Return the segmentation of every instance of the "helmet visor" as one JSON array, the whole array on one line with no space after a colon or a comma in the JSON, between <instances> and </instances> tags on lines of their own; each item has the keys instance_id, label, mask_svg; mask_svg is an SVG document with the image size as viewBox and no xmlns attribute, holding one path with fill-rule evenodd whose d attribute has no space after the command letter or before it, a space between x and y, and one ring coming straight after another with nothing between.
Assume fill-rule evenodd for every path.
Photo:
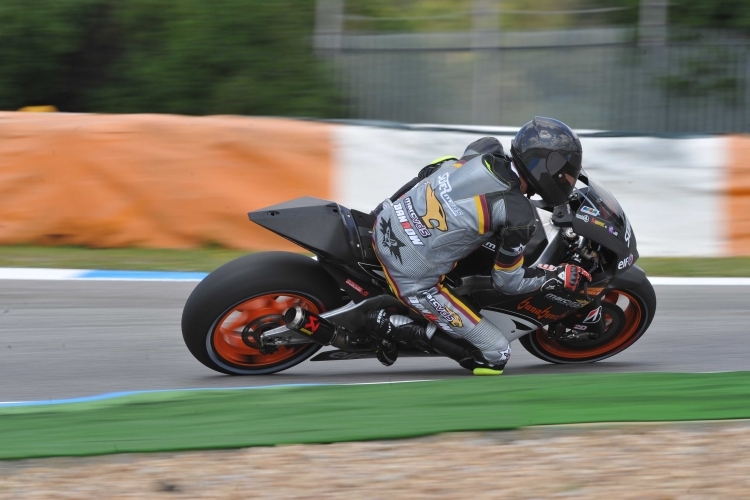
<instances>
[{"instance_id":1,"label":"helmet visor","mask_svg":"<svg viewBox=\"0 0 750 500\"><path fill-rule=\"evenodd\" d=\"M546 168L549 174L554 181L567 196L571 193L575 185L581 170L581 152L564 152L565 154L556 151L552 151L549 155L546 162Z\"/></svg>"}]
</instances>

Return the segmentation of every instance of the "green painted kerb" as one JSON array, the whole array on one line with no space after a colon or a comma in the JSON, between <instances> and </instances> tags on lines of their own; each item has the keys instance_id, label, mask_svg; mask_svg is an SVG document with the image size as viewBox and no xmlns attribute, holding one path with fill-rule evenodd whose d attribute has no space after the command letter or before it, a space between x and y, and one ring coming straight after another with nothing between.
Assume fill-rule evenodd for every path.
<instances>
[{"instance_id":1,"label":"green painted kerb","mask_svg":"<svg viewBox=\"0 0 750 500\"><path fill-rule=\"evenodd\" d=\"M403 438L452 431L503 430L534 425L626 421L673 421L750 418L750 371L712 374L678 374L658 373L471 377L441 381L380 385L296 387L270 389L152 393L90 403L0 409L0 459L54 456L226 448L283 444Z\"/></svg>"}]
</instances>

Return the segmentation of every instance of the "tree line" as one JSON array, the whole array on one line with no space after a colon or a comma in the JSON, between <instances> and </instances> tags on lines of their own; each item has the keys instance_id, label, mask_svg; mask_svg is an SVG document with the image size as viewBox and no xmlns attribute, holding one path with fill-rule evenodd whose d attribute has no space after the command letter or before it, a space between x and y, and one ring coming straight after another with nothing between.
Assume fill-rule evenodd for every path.
<instances>
[{"instance_id":1,"label":"tree line","mask_svg":"<svg viewBox=\"0 0 750 500\"><path fill-rule=\"evenodd\" d=\"M12 110L31 105L53 105L62 111L83 112L213 114L234 114L331 117L341 115L341 100L333 84L330 69L313 54L311 39L313 30L315 2L310 0L4 0L0 4L0 109Z\"/></svg>"}]
</instances>

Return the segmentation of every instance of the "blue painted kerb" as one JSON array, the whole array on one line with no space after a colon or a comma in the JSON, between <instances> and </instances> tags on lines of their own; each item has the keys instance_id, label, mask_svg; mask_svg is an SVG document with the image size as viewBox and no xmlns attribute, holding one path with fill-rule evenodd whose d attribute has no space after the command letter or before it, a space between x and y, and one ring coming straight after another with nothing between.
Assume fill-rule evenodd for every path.
<instances>
[{"instance_id":1,"label":"blue painted kerb","mask_svg":"<svg viewBox=\"0 0 750 500\"><path fill-rule=\"evenodd\" d=\"M164 280L187 281L200 281L206 277L208 273L196 272L179 272L157 271L132 271L110 270L90 270L82 273L77 277L80 279L111 279L144 280Z\"/></svg>"},{"instance_id":2,"label":"blue painted kerb","mask_svg":"<svg viewBox=\"0 0 750 500\"><path fill-rule=\"evenodd\" d=\"M236 391L298 387L313 387L329 385L335 385L337 384L314 383L298 383L296 384L277 384L262 386L230 387L190 388L154 390L127 391L113 392L89 396L75 398L51 400L26 401L8 402L0 402L0 408L38 406L93 402L120 398L133 395L163 393L173 393L203 391Z\"/></svg>"}]
</instances>

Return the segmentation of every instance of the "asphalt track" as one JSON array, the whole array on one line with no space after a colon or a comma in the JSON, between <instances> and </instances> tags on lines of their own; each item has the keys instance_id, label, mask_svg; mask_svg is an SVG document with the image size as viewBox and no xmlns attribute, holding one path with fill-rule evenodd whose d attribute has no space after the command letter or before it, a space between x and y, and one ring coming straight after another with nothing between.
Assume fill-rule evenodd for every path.
<instances>
[{"instance_id":1,"label":"asphalt track","mask_svg":"<svg viewBox=\"0 0 750 500\"><path fill-rule=\"evenodd\" d=\"M183 344L180 328L182 306L196 282L60 281L1 280L0 285L0 402L74 398L109 392L141 390L311 383L346 383L436 379L468 376L467 372L450 360L437 358L401 359L393 367L383 367L375 360L306 362L280 374L254 377L232 377L216 373L195 361ZM647 334L627 351L605 361L583 366L552 365L533 358L516 341L506 376L584 372L708 372L750 370L750 286L656 286L658 305L656 317Z\"/></svg>"}]
</instances>

